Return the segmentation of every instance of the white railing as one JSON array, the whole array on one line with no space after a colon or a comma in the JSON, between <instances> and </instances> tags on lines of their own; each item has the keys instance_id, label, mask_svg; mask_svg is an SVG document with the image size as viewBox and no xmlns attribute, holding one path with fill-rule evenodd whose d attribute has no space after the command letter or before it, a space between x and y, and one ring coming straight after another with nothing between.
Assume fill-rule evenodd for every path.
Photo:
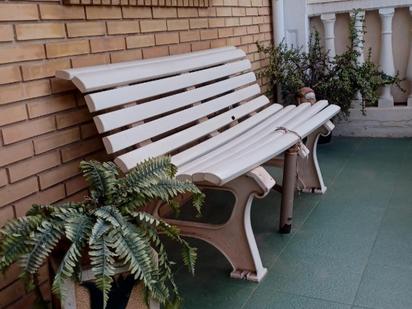
<instances>
[{"instance_id":1,"label":"white railing","mask_svg":"<svg viewBox=\"0 0 412 309\"><path fill-rule=\"evenodd\" d=\"M412 0L274 0L274 5L278 10L274 15L274 28L278 30L275 37L275 42L284 39L288 45L301 46L307 46L310 34L312 28L316 28L321 34L325 48L329 50L331 58L346 46L347 32L349 16L356 9L360 10L354 27L362 27L362 21L366 19L367 31L365 38L365 47L373 47L373 59L385 73L392 75L399 71L400 77L408 80L402 84L408 93L402 93L390 86L384 87L381 91L377 107L371 107L366 110L366 116L362 115L360 104L354 104L349 121L342 123L338 126L338 131L345 135L394 136L412 136L412 33ZM360 48L359 63L365 60L364 48Z\"/></svg>"}]
</instances>

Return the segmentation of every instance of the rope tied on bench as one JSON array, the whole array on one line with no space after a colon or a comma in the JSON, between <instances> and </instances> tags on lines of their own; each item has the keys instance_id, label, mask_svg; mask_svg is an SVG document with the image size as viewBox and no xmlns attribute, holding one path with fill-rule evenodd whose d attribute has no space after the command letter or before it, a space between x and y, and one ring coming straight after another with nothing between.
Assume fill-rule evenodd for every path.
<instances>
[{"instance_id":1,"label":"rope tied on bench","mask_svg":"<svg viewBox=\"0 0 412 309\"><path fill-rule=\"evenodd\" d=\"M298 137L299 139L297 146L298 146L298 152L299 156L303 158L307 158L310 152L308 148L305 145L302 138L296 131L288 129L288 128L282 126L275 129L275 133L277 131L281 131L285 133L291 133Z\"/></svg>"}]
</instances>

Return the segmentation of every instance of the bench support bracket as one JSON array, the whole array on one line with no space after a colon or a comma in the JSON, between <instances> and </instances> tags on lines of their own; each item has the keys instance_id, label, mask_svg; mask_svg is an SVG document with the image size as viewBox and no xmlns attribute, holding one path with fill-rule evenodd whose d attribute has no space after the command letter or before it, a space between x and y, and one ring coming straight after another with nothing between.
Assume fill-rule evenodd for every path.
<instances>
[{"instance_id":1,"label":"bench support bracket","mask_svg":"<svg viewBox=\"0 0 412 309\"><path fill-rule=\"evenodd\" d=\"M211 187L207 185L200 186L206 188L225 190L232 192L236 200L230 217L226 223L220 225L170 219L165 220L170 224L176 225L180 230L182 235L199 239L207 242L217 248L227 258L234 270L230 274L231 278L243 279L258 282L266 275L267 269L263 267L252 228L250 219L251 205L254 197L261 197L265 196L267 192L263 192L259 185L250 177L243 175L227 183L222 187ZM160 204L155 210L154 215L159 216L159 210Z\"/></svg>"}]
</instances>

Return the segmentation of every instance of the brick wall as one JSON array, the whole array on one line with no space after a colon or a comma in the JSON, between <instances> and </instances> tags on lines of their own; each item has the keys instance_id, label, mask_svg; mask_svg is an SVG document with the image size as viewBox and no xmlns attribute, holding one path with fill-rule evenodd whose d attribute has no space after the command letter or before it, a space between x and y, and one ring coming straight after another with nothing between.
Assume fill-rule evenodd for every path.
<instances>
[{"instance_id":1,"label":"brick wall","mask_svg":"<svg viewBox=\"0 0 412 309\"><path fill-rule=\"evenodd\" d=\"M269 41L271 37L271 21L269 0L213 0L208 8L181 8L109 6L69 6L56 2L0 2L0 205L0 226L13 217L24 215L33 203L52 203L66 199L75 200L80 199L86 194L86 186L79 174L78 165L81 158L92 158L105 159L102 145L81 96L69 82L58 80L53 77L56 70L67 68L118 62L128 60L155 57L230 45L239 46L247 52L256 71L263 62L256 51L255 41ZM19 270L15 265L0 280L0 308L29 308L34 295L25 295L21 283L15 279ZM47 295L47 271L44 266L42 273L43 289Z\"/></svg>"}]
</instances>

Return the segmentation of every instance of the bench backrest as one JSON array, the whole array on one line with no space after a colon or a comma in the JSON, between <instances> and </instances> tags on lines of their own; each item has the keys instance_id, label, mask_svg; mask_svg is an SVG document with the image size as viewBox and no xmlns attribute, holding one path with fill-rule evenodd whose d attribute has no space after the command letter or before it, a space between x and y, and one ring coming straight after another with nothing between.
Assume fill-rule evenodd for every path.
<instances>
[{"instance_id":1,"label":"bench backrest","mask_svg":"<svg viewBox=\"0 0 412 309\"><path fill-rule=\"evenodd\" d=\"M260 88L256 81L256 76L251 70L251 64L242 50L232 47L228 47L181 55L69 70L57 72L57 77L71 80L85 95L86 102L90 112L95 113L94 120L99 133L104 134L103 141L107 152L117 156L116 163L125 171L132 168L139 162L150 157L176 153L187 147L216 134L236 124L269 104L269 100L260 94Z\"/></svg>"}]
</instances>

